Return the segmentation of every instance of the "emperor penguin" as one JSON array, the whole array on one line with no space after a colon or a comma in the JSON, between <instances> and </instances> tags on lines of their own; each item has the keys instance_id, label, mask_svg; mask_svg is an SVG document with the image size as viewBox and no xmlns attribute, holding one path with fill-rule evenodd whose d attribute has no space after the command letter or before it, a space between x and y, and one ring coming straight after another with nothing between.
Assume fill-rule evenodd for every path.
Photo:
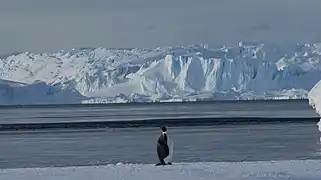
<instances>
[{"instance_id":1,"label":"emperor penguin","mask_svg":"<svg viewBox=\"0 0 321 180\"><path fill-rule=\"evenodd\" d=\"M161 126L161 128L162 132L158 139L157 146L157 154L160 162L157 164L155 165L171 165L172 163L173 148L174 144L172 140L168 134L167 129L165 126Z\"/></svg>"}]
</instances>

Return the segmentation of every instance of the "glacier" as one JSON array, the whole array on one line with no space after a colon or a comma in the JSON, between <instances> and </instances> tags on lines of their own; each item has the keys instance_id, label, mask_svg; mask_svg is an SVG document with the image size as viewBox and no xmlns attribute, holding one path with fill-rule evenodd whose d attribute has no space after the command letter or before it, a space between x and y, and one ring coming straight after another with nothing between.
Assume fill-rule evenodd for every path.
<instances>
[{"instance_id":1,"label":"glacier","mask_svg":"<svg viewBox=\"0 0 321 180\"><path fill-rule=\"evenodd\" d=\"M62 93L68 88L66 103L95 103L128 102L183 101L213 100L288 99L307 99L309 91L321 78L321 43L307 44L294 44L293 46L281 47L271 44L266 44L242 42L230 46L210 47L205 44L195 45L188 45L173 47L160 47L153 49L144 49L134 48L130 49L94 48L77 48L55 52L34 53L30 52L17 53L6 56L1 56L0 63L0 79L10 81L23 83L30 86L39 81L44 82L43 86L54 87ZM15 99L23 98L25 103L28 98L23 96L31 96L23 93L18 95ZM41 97L29 103L41 101ZM47 98L46 102L50 103L50 99L54 102L53 98ZM21 103L16 101L10 103ZM10 101L7 97L6 102Z\"/></svg>"}]
</instances>

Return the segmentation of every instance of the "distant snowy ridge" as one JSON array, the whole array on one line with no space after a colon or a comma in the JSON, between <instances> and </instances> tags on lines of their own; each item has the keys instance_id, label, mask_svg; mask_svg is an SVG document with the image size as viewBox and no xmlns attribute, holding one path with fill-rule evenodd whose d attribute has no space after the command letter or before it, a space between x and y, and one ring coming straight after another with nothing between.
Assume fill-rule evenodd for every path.
<instances>
[{"instance_id":1,"label":"distant snowy ridge","mask_svg":"<svg viewBox=\"0 0 321 180\"><path fill-rule=\"evenodd\" d=\"M71 49L73 50L37 54L33 53L19 53L4 57L0 61L0 78L30 84L37 80L43 81L52 86L77 90L82 96L89 97L79 102L86 103L128 102L165 101L181 101L249 99L290 99L307 98L308 92L321 78L321 44L315 44L295 45L286 49L264 44L253 44L240 42L236 46L211 48L205 45L191 45L175 47L162 47L154 49L117 49L95 48Z\"/></svg>"}]
</instances>

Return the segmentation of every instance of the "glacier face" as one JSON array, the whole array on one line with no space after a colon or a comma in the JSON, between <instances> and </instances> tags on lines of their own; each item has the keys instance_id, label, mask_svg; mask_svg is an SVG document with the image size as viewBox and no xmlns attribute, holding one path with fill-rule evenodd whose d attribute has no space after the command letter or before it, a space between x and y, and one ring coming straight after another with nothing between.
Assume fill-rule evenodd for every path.
<instances>
[{"instance_id":1,"label":"glacier face","mask_svg":"<svg viewBox=\"0 0 321 180\"><path fill-rule=\"evenodd\" d=\"M39 80L56 87L64 87L77 90L83 96L88 97L82 102L87 103L94 102L137 101L152 101L218 99L250 99L307 98L307 93L321 78L321 44L311 44L295 45L286 49L266 44L253 44L240 42L236 46L211 48L205 45L190 45L175 47L162 47L154 49L117 49L95 48L72 49L67 51L51 52L38 54L26 52L3 57L0 61L0 78L29 84Z\"/></svg>"}]
</instances>

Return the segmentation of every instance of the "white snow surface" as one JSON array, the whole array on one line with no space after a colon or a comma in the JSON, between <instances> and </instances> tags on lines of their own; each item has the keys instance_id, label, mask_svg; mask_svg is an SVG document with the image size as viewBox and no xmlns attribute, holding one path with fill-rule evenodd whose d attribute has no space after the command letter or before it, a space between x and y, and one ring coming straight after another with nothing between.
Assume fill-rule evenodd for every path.
<instances>
[{"instance_id":1,"label":"white snow surface","mask_svg":"<svg viewBox=\"0 0 321 180\"><path fill-rule=\"evenodd\" d=\"M307 160L305 161L287 161L265 162L239 162L235 163L229 162L205 163L182 163L174 164L171 166L156 166L149 164L123 164L99 166L75 167L68 167L17 169L0 169L0 179L3 180L82 180L114 180L118 179L127 180L162 180L166 179L177 180L212 180L214 179L225 180L286 180L290 179L297 180L319 180L321 176L321 162L314 160Z\"/></svg>"},{"instance_id":2,"label":"white snow surface","mask_svg":"<svg viewBox=\"0 0 321 180\"><path fill-rule=\"evenodd\" d=\"M316 111L321 117L321 79L311 90L308 95L309 103ZM317 125L320 132L321 132L321 118ZM321 137L320 140L321 142Z\"/></svg>"},{"instance_id":3,"label":"white snow surface","mask_svg":"<svg viewBox=\"0 0 321 180\"><path fill-rule=\"evenodd\" d=\"M241 42L234 46L210 47L206 45L189 45L174 47L161 47L154 49L136 49L82 48L35 54L30 52L14 54L0 59L0 78L2 79L30 84L36 81L42 81L52 86L77 90L85 98L78 103L91 103L165 101L227 100L248 99L291 99L306 98L309 91L321 78L321 43L315 44L294 45L290 47L279 47L268 44L247 43Z\"/></svg>"}]
</instances>

